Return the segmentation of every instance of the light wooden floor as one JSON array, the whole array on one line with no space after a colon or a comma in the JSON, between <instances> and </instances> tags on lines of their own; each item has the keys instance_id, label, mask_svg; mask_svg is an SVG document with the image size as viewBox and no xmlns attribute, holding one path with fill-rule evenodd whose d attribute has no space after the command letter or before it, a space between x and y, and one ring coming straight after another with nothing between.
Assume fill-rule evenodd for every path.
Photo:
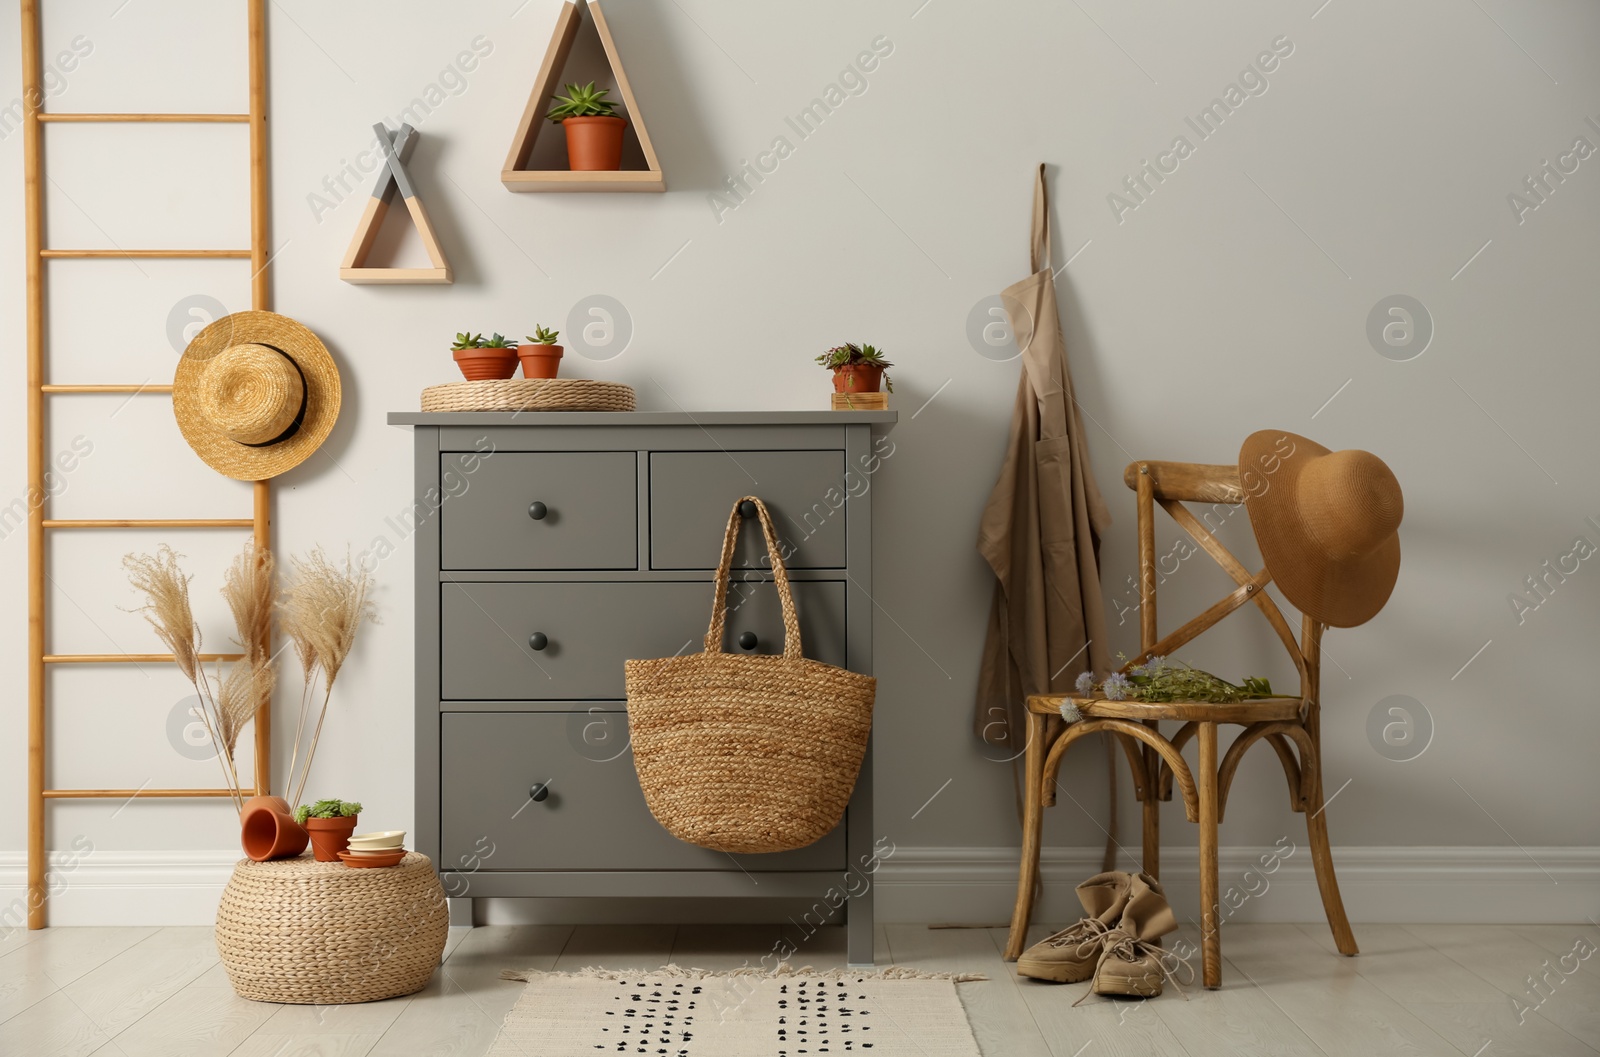
<instances>
[{"instance_id":1,"label":"light wooden floor","mask_svg":"<svg viewBox=\"0 0 1600 1057\"><path fill-rule=\"evenodd\" d=\"M1443 1055L1473 1057L1596 1055L1600 1050L1600 957L1569 957L1572 973L1563 976L1560 959L1579 938L1600 946L1600 930L1592 926L1358 926L1362 956L1339 957L1323 925L1235 925L1224 930L1224 989L1214 993L1191 986L1187 1002L1174 991L1147 1003L1091 999L1072 1009L1086 985L1046 985L1018 979L999 956L1004 932L893 925L878 929L879 963L988 973L990 980L959 986L983 1053L1016 1057L1218 1057ZM355 1006L279 1006L239 1000L229 988L208 928L59 928L0 937L0 1053L9 1057L96 1054L106 1057L347 1057L475 1055L485 1051L522 985L497 978L503 968L655 967L669 961L707 968L734 968L770 950L779 930L757 926L510 926L452 929L445 964L425 991L407 998ZM828 928L804 943L794 965L843 966L841 930ZM1528 993L1528 976L1548 978L1541 995ZM1537 1009L1520 1016L1512 1000Z\"/></svg>"}]
</instances>

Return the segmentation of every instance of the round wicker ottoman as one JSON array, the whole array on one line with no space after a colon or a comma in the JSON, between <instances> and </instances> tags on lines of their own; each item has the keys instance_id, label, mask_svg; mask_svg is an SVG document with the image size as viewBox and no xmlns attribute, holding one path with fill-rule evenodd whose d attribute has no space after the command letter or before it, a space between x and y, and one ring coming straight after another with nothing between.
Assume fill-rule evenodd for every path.
<instances>
[{"instance_id":1,"label":"round wicker ottoman","mask_svg":"<svg viewBox=\"0 0 1600 1057\"><path fill-rule=\"evenodd\" d=\"M410 994L425 987L439 963L447 937L448 919L445 894L428 856L413 852L392 868L350 868L339 862L321 863L308 856L286 860L238 863L220 901L215 934L221 959L235 991L244 998L278 1003L333 1004L366 1002Z\"/></svg>"}]
</instances>

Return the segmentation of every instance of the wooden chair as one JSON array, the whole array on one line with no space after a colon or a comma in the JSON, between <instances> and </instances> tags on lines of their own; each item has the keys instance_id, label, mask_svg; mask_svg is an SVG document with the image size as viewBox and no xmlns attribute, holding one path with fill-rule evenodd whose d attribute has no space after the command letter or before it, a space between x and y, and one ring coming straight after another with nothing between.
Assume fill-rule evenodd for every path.
<instances>
[{"instance_id":1,"label":"wooden chair","mask_svg":"<svg viewBox=\"0 0 1600 1057\"><path fill-rule=\"evenodd\" d=\"M1176 779L1188 820L1199 824L1203 979L1206 988L1219 988L1221 980L1218 831L1231 781L1245 751L1264 739L1278 755L1288 781L1291 810L1305 813L1314 867L1326 915L1339 951L1350 956L1359 953L1341 901L1330 850L1323 794L1319 720L1320 642L1325 625L1305 616L1299 641L1265 587L1272 580L1265 569L1252 575L1183 503L1241 504L1247 488L1265 488L1266 479L1242 481L1236 466L1138 461L1125 469L1124 482L1137 493L1141 652L1127 667L1173 652L1249 602L1260 609L1293 660L1300 677L1300 694L1230 703L1109 701L1064 694L1032 695L1027 700L1028 736L1026 747L1024 833L1018 892L1005 957L1014 961L1024 949L1038 872L1043 808L1055 803L1056 777L1065 751L1074 742L1093 733L1108 732L1121 744L1132 770L1136 795L1143 809L1143 870L1159 877L1159 800L1169 800ZM1163 638L1157 632L1154 508L1159 503L1239 585L1233 592ZM1217 733L1220 723L1243 726L1219 762ZM1180 751L1190 739L1198 741L1198 768L1192 773ZM1069 700L1079 708L1082 720L1061 724L1060 706ZM1159 731L1161 720L1183 724L1169 739Z\"/></svg>"}]
</instances>

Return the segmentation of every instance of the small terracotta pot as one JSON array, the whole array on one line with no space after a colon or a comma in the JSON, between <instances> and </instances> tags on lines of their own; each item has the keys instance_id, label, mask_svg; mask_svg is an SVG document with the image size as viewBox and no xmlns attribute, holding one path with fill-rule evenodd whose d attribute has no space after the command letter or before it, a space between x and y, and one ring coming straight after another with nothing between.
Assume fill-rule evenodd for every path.
<instances>
[{"instance_id":1,"label":"small terracotta pot","mask_svg":"<svg viewBox=\"0 0 1600 1057\"><path fill-rule=\"evenodd\" d=\"M560 361L563 355L563 347L558 345L532 343L519 345L516 351L521 364L523 377L529 379L553 379L557 377Z\"/></svg>"},{"instance_id":2,"label":"small terracotta pot","mask_svg":"<svg viewBox=\"0 0 1600 1057\"><path fill-rule=\"evenodd\" d=\"M357 823L358 816L333 818L309 818L305 824L305 829L309 834L314 856L317 861L330 862L339 861L338 853L348 849L349 839Z\"/></svg>"},{"instance_id":3,"label":"small terracotta pot","mask_svg":"<svg viewBox=\"0 0 1600 1057\"><path fill-rule=\"evenodd\" d=\"M620 169L623 134L626 124L626 119L612 116L565 117L562 122L566 137L569 168L574 171L615 171Z\"/></svg>"},{"instance_id":4,"label":"small terracotta pot","mask_svg":"<svg viewBox=\"0 0 1600 1057\"><path fill-rule=\"evenodd\" d=\"M308 839L307 831L294 820L292 810L285 799L274 796L257 796L246 800L241 811L241 844L249 859L259 861L297 856L305 849Z\"/></svg>"},{"instance_id":5,"label":"small terracotta pot","mask_svg":"<svg viewBox=\"0 0 1600 1057\"><path fill-rule=\"evenodd\" d=\"M514 375L517 365L517 350L515 346L502 348L479 348L452 350L453 357L465 378L470 381L508 379Z\"/></svg>"},{"instance_id":6,"label":"small terracotta pot","mask_svg":"<svg viewBox=\"0 0 1600 1057\"><path fill-rule=\"evenodd\" d=\"M833 369L833 377L834 391L841 393L863 393L880 392L884 368L873 364L849 364Z\"/></svg>"}]
</instances>

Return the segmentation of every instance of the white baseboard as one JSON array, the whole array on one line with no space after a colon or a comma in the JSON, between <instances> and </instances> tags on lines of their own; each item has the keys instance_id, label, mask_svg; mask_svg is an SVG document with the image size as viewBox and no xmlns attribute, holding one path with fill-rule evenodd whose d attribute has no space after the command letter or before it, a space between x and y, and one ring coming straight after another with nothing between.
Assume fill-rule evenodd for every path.
<instances>
[{"instance_id":1,"label":"white baseboard","mask_svg":"<svg viewBox=\"0 0 1600 1057\"><path fill-rule=\"evenodd\" d=\"M51 925L106 926L181 925L212 925L220 896L240 855L237 850L175 851L120 851L96 850L76 859L68 859L50 869L48 911ZM20 852L0 852L0 934L26 922L26 855Z\"/></svg>"},{"instance_id":2,"label":"white baseboard","mask_svg":"<svg viewBox=\"0 0 1600 1057\"><path fill-rule=\"evenodd\" d=\"M1585 921L1600 904L1600 847L1433 847L1335 847L1334 858L1343 901L1352 922L1567 923ZM901 848L883 863L878 875L878 919L889 922L1008 923L1017 889L1018 849L985 848ZM1307 922L1324 920L1309 849L1301 840L1270 874L1260 863L1272 861L1270 848L1220 848L1219 885L1226 921ZM1076 919L1082 912L1073 890L1077 883L1101 869L1100 848L1047 849L1041 857L1042 892L1033 919L1040 923ZM1180 919L1198 917L1198 850L1191 846L1161 849L1162 882Z\"/></svg>"},{"instance_id":3,"label":"white baseboard","mask_svg":"<svg viewBox=\"0 0 1600 1057\"><path fill-rule=\"evenodd\" d=\"M1355 922L1570 923L1586 920L1600 904L1600 847L1343 847L1334 852L1346 910ZM218 900L238 857L236 850L135 852L96 851L53 870L50 921L57 925L203 925L213 923ZM885 922L1008 923L1017 878L1017 849L899 847L876 874L878 918ZM1268 848L1225 847L1221 851L1220 882L1229 921L1321 921L1322 909L1308 850L1302 841L1268 874L1259 864ZM1073 887L1100 868L1099 848L1047 849L1042 858L1043 893L1034 918L1040 924L1064 920L1080 914ZM1162 849L1163 882L1181 919L1198 915L1197 851L1191 847ZM24 922L26 858L19 852L0 852L0 933ZM622 917L634 921L651 919L642 907L631 907Z\"/></svg>"}]
</instances>

